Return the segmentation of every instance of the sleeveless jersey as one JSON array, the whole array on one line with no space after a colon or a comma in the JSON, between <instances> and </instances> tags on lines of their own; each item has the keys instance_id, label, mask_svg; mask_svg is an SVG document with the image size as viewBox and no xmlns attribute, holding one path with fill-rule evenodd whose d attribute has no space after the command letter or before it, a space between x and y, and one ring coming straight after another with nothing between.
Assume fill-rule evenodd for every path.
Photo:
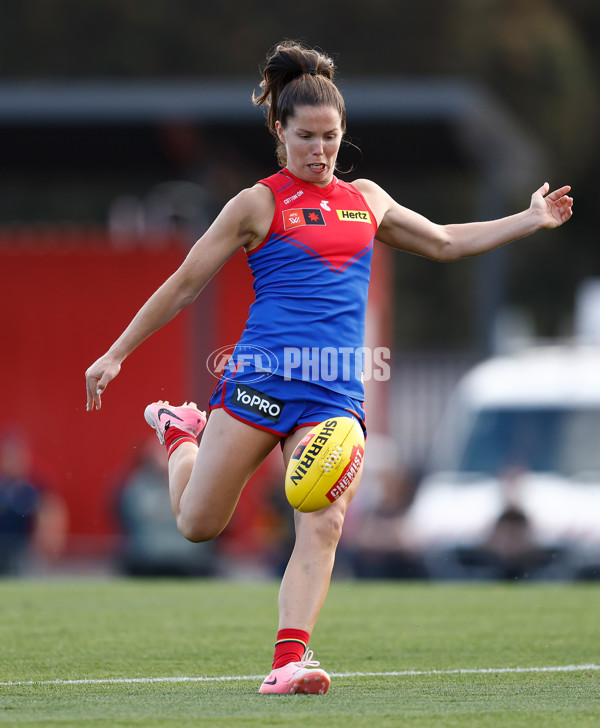
<instances>
[{"instance_id":1,"label":"sleeveless jersey","mask_svg":"<svg viewBox=\"0 0 600 728\"><path fill-rule=\"evenodd\" d=\"M259 370L269 371L285 378L309 381L359 400L364 401L363 373L366 306L376 221L363 196L350 184L336 178L326 187L320 187L296 178L286 168L260 182L272 190L277 205L268 235L259 246L249 252L247 257L254 279L255 300L251 306L246 326L232 358L246 354Z\"/></svg>"}]
</instances>

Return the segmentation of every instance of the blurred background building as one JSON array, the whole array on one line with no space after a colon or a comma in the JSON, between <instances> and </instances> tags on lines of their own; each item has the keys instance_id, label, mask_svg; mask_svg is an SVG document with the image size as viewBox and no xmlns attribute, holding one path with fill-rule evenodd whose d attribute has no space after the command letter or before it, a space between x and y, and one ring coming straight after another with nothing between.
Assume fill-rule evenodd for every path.
<instances>
[{"instance_id":1,"label":"blurred background building","mask_svg":"<svg viewBox=\"0 0 600 728\"><path fill-rule=\"evenodd\" d=\"M595 174L599 165L600 7L595 0L517 0L377 1L368 5L354 0L292 4L190 0L6 1L0 26L0 321L2 401L0 428L22 432L37 458L51 464L53 502L61 507L53 559L19 560L31 572L64 569L93 560L115 570L133 568L131 522L115 504L115 489L129 467L147 456L143 406L155 398L207 400L216 381L206 364L212 352L236 342L253 295L243 253L233 257L195 304L134 354L110 390L101 413L85 414L83 372L111 343L148 295L168 276L229 197L275 169L274 145L251 98L266 51L283 38L298 38L335 56L348 107L348 139L340 158L344 178L372 177L405 205L440 223L495 217L527 207L531 192L545 182L573 185L576 215L565 228L517 243L482 258L445 265L381 249L377 251L369 313L369 345L391 348L392 380L368 383L368 429L392 450L384 462L397 464L400 494L379 487L397 517L408 507L449 396L464 371L492 354L542 341L571 341L579 331L594 338L600 251L595 244ZM209 555L202 551L195 573L274 573L289 542L289 521L281 502L281 472L272 458L247 488L235 518ZM367 493L354 510L381 516L381 506ZM364 527L358 537L367 550L363 565L377 551ZM339 564L349 572L358 557L350 552ZM377 472L372 481L390 480Z\"/></svg>"}]
</instances>

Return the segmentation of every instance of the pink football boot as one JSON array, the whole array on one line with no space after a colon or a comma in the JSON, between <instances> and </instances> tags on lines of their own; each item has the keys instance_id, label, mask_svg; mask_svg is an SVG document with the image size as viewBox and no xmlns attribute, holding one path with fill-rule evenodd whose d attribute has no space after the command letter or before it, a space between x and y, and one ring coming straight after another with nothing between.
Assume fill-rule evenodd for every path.
<instances>
[{"instance_id":1,"label":"pink football boot","mask_svg":"<svg viewBox=\"0 0 600 728\"><path fill-rule=\"evenodd\" d=\"M156 430L158 438L162 445L165 441L165 431L170 427L174 427L193 436L197 437L203 429L206 423L206 413L197 409L195 403L185 403L181 406L172 406L166 401L158 401L147 406L144 412L144 416L147 423Z\"/></svg>"},{"instance_id":2,"label":"pink football boot","mask_svg":"<svg viewBox=\"0 0 600 728\"><path fill-rule=\"evenodd\" d=\"M330 676L323 670L319 669L320 662L312 660L313 652L308 650L299 662L292 662L282 667L272 670L259 689L259 693L268 694L296 694L300 693L309 694L325 694L330 686Z\"/></svg>"}]
</instances>

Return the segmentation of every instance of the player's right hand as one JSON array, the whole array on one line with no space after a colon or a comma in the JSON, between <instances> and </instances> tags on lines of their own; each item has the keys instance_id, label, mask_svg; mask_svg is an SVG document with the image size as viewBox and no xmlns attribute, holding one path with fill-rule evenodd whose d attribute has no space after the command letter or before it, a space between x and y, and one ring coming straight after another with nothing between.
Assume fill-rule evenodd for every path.
<instances>
[{"instance_id":1,"label":"player's right hand","mask_svg":"<svg viewBox=\"0 0 600 728\"><path fill-rule=\"evenodd\" d=\"M85 374L87 399L86 410L91 412L95 406L97 410L101 410L101 396L109 382L117 376L120 371L121 367L120 361L116 360L107 353L101 357L88 368Z\"/></svg>"}]
</instances>

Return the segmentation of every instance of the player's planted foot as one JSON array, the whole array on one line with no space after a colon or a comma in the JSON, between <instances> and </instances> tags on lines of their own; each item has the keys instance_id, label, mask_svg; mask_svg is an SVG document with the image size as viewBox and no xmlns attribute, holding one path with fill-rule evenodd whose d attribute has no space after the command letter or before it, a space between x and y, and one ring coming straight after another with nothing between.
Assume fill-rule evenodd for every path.
<instances>
[{"instance_id":1,"label":"player's planted foot","mask_svg":"<svg viewBox=\"0 0 600 728\"><path fill-rule=\"evenodd\" d=\"M158 438L161 444L165 444L165 431L170 427L174 427L195 437L199 435L206 423L206 413L199 410L194 402L185 403L181 406L171 406L168 401L158 401L147 406L144 412L144 416L147 423L156 430Z\"/></svg>"},{"instance_id":2,"label":"player's planted foot","mask_svg":"<svg viewBox=\"0 0 600 728\"><path fill-rule=\"evenodd\" d=\"M272 670L259 689L259 693L268 694L296 694L300 693L309 694L325 694L330 686L330 676L323 670L319 668L320 662L312 660L313 652L308 650L299 662L292 662L282 667Z\"/></svg>"}]
</instances>

